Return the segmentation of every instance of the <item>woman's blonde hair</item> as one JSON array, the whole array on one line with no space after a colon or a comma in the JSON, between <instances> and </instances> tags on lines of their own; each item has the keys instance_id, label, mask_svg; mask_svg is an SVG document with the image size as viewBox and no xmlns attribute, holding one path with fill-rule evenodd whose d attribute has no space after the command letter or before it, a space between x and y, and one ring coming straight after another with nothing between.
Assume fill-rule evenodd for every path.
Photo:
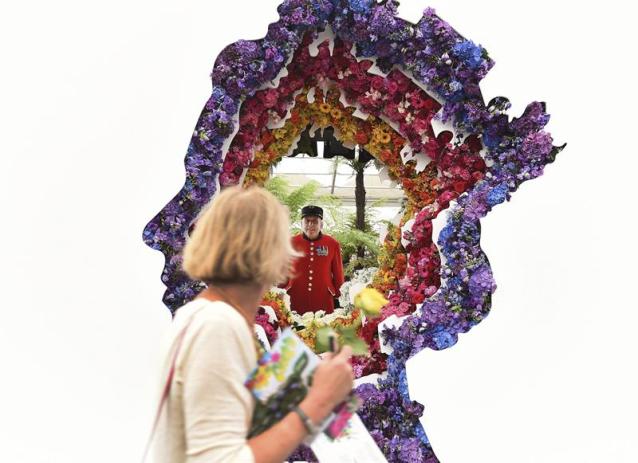
<instances>
[{"instance_id":1,"label":"woman's blonde hair","mask_svg":"<svg viewBox=\"0 0 638 463\"><path fill-rule=\"evenodd\" d=\"M191 279L212 283L253 283L269 285L285 282L290 275L293 259L299 255L292 246L289 230L289 212L272 194L262 188L252 187L245 189L241 187L231 187L224 190L205 207L198 220L194 230L183 251L183 268Z\"/></svg>"}]
</instances>

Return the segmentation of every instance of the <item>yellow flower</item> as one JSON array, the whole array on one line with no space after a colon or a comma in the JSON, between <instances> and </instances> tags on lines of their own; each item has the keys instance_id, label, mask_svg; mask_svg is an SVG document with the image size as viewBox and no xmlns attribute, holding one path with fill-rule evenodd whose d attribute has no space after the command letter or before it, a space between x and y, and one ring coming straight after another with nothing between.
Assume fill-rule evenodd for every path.
<instances>
[{"instance_id":1,"label":"yellow flower","mask_svg":"<svg viewBox=\"0 0 638 463\"><path fill-rule=\"evenodd\" d=\"M331 115L333 119L340 120L342 116L342 113L340 109L336 108L331 111Z\"/></svg>"},{"instance_id":2,"label":"yellow flower","mask_svg":"<svg viewBox=\"0 0 638 463\"><path fill-rule=\"evenodd\" d=\"M331 106L327 103L321 103L319 106L320 111L323 113L327 114L331 112Z\"/></svg>"},{"instance_id":3,"label":"yellow flower","mask_svg":"<svg viewBox=\"0 0 638 463\"><path fill-rule=\"evenodd\" d=\"M377 139L380 142L384 144L386 144L390 142L391 138L390 134L386 132L382 132L378 134Z\"/></svg>"},{"instance_id":4,"label":"yellow flower","mask_svg":"<svg viewBox=\"0 0 638 463\"><path fill-rule=\"evenodd\" d=\"M374 318L380 315L381 308L389 303L380 292L372 288L364 288L354 297L354 304L355 308L362 310L366 316Z\"/></svg>"},{"instance_id":5,"label":"yellow flower","mask_svg":"<svg viewBox=\"0 0 638 463\"><path fill-rule=\"evenodd\" d=\"M279 140L283 139L286 135L287 134L287 130L284 128L280 128L282 129L274 129L272 133L275 139Z\"/></svg>"}]
</instances>

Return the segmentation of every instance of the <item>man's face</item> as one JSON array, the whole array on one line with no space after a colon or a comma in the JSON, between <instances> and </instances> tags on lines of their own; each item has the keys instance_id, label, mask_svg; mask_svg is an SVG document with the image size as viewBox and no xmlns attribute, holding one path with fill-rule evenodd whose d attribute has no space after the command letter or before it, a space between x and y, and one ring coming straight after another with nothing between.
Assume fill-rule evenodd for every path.
<instances>
[{"instance_id":1,"label":"man's face","mask_svg":"<svg viewBox=\"0 0 638 463\"><path fill-rule=\"evenodd\" d=\"M322 219L316 216L307 216L302 219L302 228L307 237L311 239L316 239L321 231L322 227Z\"/></svg>"}]
</instances>

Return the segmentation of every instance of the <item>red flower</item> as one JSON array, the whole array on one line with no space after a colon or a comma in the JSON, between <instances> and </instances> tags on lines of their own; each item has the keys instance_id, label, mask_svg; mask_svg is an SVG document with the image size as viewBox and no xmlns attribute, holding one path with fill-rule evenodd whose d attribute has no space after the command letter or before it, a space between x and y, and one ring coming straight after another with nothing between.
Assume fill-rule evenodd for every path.
<instances>
[{"instance_id":1,"label":"red flower","mask_svg":"<svg viewBox=\"0 0 638 463\"><path fill-rule=\"evenodd\" d=\"M478 136L474 135L471 135L466 138L465 142L468 146L471 152L478 152L482 149L482 145L480 140L479 140Z\"/></svg>"},{"instance_id":2,"label":"red flower","mask_svg":"<svg viewBox=\"0 0 638 463\"><path fill-rule=\"evenodd\" d=\"M265 108L272 108L277 103L278 97L278 93L277 89L270 89L259 92L259 98L263 101Z\"/></svg>"},{"instance_id":3,"label":"red flower","mask_svg":"<svg viewBox=\"0 0 638 463\"><path fill-rule=\"evenodd\" d=\"M445 145L451 141L453 137L453 136L452 132L448 131L443 131L438 135L437 139L441 145Z\"/></svg>"},{"instance_id":4,"label":"red flower","mask_svg":"<svg viewBox=\"0 0 638 463\"><path fill-rule=\"evenodd\" d=\"M364 145L369 142L369 138L367 134L366 133L362 131L358 131L355 136L355 139L358 145Z\"/></svg>"},{"instance_id":5,"label":"red flower","mask_svg":"<svg viewBox=\"0 0 638 463\"><path fill-rule=\"evenodd\" d=\"M472 167L474 170L481 171L481 172L485 171L486 166L484 161L481 157L477 157L473 160L473 164Z\"/></svg>"},{"instance_id":6,"label":"red flower","mask_svg":"<svg viewBox=\"0 0 638 463\"><path fill-rule=\"evenodd\" d=\"M460 194L460 193L464 192L467 185L465 181L462 181L461 180L453 182L453 187L456 192Z\"/></svg>"},{"instance_id":7,"label":"red flower","mask_svg":"<svg viewBox=\"0 0 638 463\"><path fill-rule=\"evenodd\" d=\"M382 90L384 87L384 80L382 77L378 76L374 76L371 80L371 84L373 89L378 90Z\"/></svg>"},{"instance_id":8,"label":"red flower","mask_svg":"<svg viewBox=\"0 0 638 463\"><path fill-rule=\"evenodd\" d=\"M370 60L363 60L358 63L359 65L359 69L362 71L368 71L368 69L372 66L373 62Z\"/></svg>"},{"instance_id":9,"label":"red flower","mask_svg":"<svg viewBox=\"0 0 638 463\"><path fill-rule=\"evenodd\" d=\"M439 196L438 200L441 206L444 208L448 206L450 201L456 197L457 195L456 193L448 190L449 191L445 191Z\"/></svg>"}]
</instances>

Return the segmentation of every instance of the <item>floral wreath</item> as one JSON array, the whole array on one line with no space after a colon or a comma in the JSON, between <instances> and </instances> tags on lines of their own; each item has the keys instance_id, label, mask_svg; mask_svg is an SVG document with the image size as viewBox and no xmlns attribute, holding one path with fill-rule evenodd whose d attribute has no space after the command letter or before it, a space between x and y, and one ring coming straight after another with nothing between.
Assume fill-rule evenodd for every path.
<instances>
[{"instance_id":1,"label":"floral wreath","mask_svg":"<svg viewBox=\"0 0 638 463\"><path fill-rule=\"evenodd\" d=\"M495 284L487 257L480 247L480 220L495 206L509 199L524 181L538 177L563 147L553 147L552 137L543 130L549 119L544 103L532 102L519 118L508 119L509 100L500 97L485 105L478 85L493 64L486 50L461 36L428 7L416 25L397 17L397 1L351 0L285 0L278 8L280 19L269 26L265 39L234 42L219 54L212 73L213 91L199 118L185 158L186 180L183 188L144 229L143 241L166 256L162 280L168 286L163 300L172 312L191 299L202 289L202 283L189 280L181 270L181 253L189 228L205 204L224 186L264 182L267 168L293 149L300 130L311 124L334 127L336 136L346 145L361 144L387 167L389 175L401 184L410 203L399 225L388 232L373 285L390 297L381 317L360 327L361 335L373 345L373 354L355 365L356 376L385 372L377 382L361 384L356 390L365 401L359 415L389 461L438 461L419 421L424 407L409 398L405 362L424 348L445 349L489 314ZM399 327L382 329L382 338L392 352L387 357L379 350L378 324L392 315L404 316ZM432 221L443 209L449 209L447 221L435 244L432 238ZM435 117L452 126L457 135L448 130L435 136L430 123ZM299 450L292 458L314 460L308 448ZM322 41L332 31L334 43Z\"/></svg>"}]
</instances>

